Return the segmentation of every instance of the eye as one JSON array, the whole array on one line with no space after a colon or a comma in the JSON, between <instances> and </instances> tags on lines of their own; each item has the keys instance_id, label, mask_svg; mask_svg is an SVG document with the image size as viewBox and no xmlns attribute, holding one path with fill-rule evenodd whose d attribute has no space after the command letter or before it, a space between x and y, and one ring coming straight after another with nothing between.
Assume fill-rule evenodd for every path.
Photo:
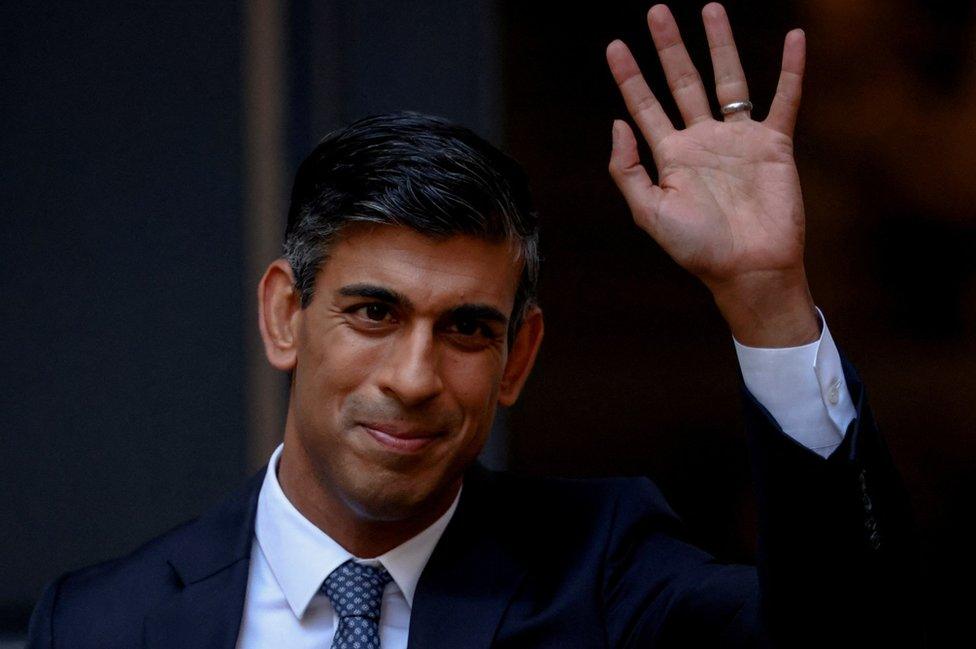
<instances>
[{"instance_id":1,"label":"eye","mask_svg":"<svg viewBox=\"0 0 976 649\"><path fill-rule=\"evenodd\" d=\"M383 321L391 311L387 305L378 303L370 303L360 308L365 316L370 320L378 322Z\"/></svg>"},{"instance_id":2,"label":"eye","mask_svg":"<svg viewBox=\"0 0 976 649\"><path fill-rule=\"evenodd\" d=\"M372 303L358 304L345 309L345 312L352 315L363 324L369 326L391 323L394 319L392 313L392 306L377 302Z\"/></svg>"},{"instance_id":3,"label":"eye","mask_svg":"<svg viewBox=\"0 0 976 649\"><path fill-rule=\"evenodd\" d=\"M454 328L457 332L465 336L471 336L480 333L486 334L487 327L484 327L481 323L476 320L468 318L463 318L455 321Z\"/></svg>"},{"instance_id":4,"label":"eye","mask_svg":"<svg viewBox=\"0 0 976 649\"><path fill-rule=\"evenodd\" d=\"M500 335L488 324L482 320L475 317L471 317L459 316L450 322L447 331L468 343L477 344L489 344L498 339Z\"/></svg>"}]
</instances>

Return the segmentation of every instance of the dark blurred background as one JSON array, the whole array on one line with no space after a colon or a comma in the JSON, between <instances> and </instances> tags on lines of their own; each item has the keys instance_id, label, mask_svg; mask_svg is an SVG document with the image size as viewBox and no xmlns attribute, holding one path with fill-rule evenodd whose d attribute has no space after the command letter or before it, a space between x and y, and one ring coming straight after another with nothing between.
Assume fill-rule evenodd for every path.
<instances>
[{"instance_id":1,"label":"dark blurred background","mask_svg":"<svg viewBox=\"0 0 976 649\"><path fill-rule=\"evenodd\" d=\"M538 365L519 406L501 415L484 461L526 472L569 475L647 474L659 484L700 545L729 561L753 560L755 513L739 411L736 363L731 339L707 293L634 226L607 172L612 119L627 115L605 63L605 45L618 36L631 45L653 87L677 120L645 24L646 2L605 2L248 0L241 2L6 2L0 16L0 233L1 375L0 408L0 647L17 646L43 584L64 571L118 555L212 505L264 462L280 438L286 386L266 365L257 343L254 291L263 266L278 254L288 191L296 166L325 132L368 114L403 108L439 114L467 125L508 151L527 167L543 223L543 301L548 329ZM976 14L969 0L799 0L792 2L726 2L759 119L773 96L785 32L799 25L808 32L808 66L796 145L808 219L807 260L812 289L835 338L861 372L889 447L911 493L923 544L926 592L919 594L932 646L949 646L973 611L976 468ZM670 3L707 85L712 75L697 1Z\"/></svg>"}]
</instances>

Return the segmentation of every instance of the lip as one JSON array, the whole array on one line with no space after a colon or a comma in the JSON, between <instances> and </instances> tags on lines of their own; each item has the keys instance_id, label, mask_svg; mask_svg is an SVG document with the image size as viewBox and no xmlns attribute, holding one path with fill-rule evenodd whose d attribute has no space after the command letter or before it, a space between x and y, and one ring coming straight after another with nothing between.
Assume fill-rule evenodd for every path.
<instances>
[{"instance_id":1,"label":"lip","mask_svg":"<svg viewBox=\"0 0 976 649\"><path fill-rule=\"evenodd\" d=\"M359 425L374 439L386 448L399 453L409 454L419 452L441 437L442 433L435 433L388 424L370 423L360 423Z\"/></svg>"}]
</instances>

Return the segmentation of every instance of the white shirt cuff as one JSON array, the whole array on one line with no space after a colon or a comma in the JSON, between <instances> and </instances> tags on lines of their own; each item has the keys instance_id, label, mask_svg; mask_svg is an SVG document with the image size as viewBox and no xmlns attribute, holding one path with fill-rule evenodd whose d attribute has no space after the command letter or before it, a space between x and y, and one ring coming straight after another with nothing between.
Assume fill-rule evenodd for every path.
<instances>
[{"instance_id":1,"label":"white shirt cuff","mask_svg":"<svg viewBox=\"0 0 976 649\"><path fill-rule=\"evenodd\" d=\"M770 413L784 432L799 443L826 458L842 441L849 424L857 415L846 384L838 352L821 311L816 309L822 325L820 340L803 346L782 348L759 348L746 346L733 339L746 388Z\"/></svg>"}]
</instances>

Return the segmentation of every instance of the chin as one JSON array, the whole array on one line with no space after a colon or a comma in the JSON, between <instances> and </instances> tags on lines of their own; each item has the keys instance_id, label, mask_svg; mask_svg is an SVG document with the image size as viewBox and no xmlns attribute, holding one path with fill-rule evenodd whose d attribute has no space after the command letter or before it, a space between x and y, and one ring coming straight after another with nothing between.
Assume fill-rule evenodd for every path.
<instances>
[{"instance_id":1,"label":"chin","mask_svg":"<svg viewBox=\"0 0 976 649\"><path fill-rule=\"evenodd\" d=\"M365 518L380 521L391 521L404 520L420 515L430 508L440 505L445 490L450 488L453 481L445 476L415 476L386 471L370 472L369 478L363 479L364 475L354 476L346 492L347 504Z\"/></svg>"},{"instance_id":2,"label":"chin","mask_svg":"<svg viewBox=\"0 0 976 649\"><path fill-rule=\"evenodd\" d=\"M365 518L380 521L395 521L413 518L435 503L434 491L420 491L416 489L399 489L388 483L376 489L350 497L352 508Z\"/></svg>"}]
</instances>

